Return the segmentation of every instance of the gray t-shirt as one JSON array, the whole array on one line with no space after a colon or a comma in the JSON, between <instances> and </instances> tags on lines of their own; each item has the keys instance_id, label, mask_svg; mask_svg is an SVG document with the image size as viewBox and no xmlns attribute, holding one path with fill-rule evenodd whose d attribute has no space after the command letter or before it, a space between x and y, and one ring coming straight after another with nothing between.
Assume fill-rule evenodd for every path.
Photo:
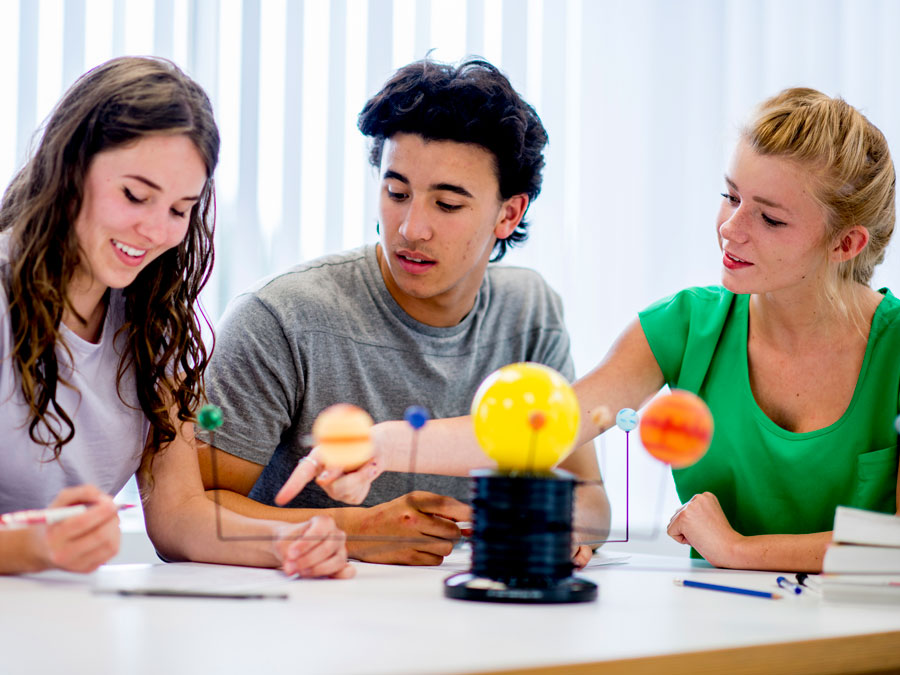
<instances>
[{"instance_id":1,"label":"gray t-shirt","mask_svg":"<svg viewBox=\"0 0 900 675\"><path fill-rule=\"evenodd\" d=\"M467 415L477 386L491 372L512 362L533 361L553 367L571 381L574 373L560 299L534 270L490 265L471 312L455 327L435 327L420 323L405 313L388 292L378 266L374 245L321 258L264 281L253 291L235 298L219 325L215 350L206 377L209 400L222 408L225 422L212 441L216 448L266 467L249 496L268 505L308 448L303 444L318 413L337 402L353 403L368 411L376 422L401 419L408 405L422 405L436 418ZM370 506L396 498L413 488L468 499L468 478L386 472L374 482L364 505ZM297 507L343 506L333 501L317 486L311 483L290 505Z\"/></svg>"}]
</instances>

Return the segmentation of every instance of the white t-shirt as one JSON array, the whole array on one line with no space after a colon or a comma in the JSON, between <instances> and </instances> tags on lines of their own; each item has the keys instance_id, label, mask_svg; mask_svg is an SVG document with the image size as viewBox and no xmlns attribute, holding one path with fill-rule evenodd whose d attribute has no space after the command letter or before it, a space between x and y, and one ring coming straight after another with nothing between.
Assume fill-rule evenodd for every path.
<instances>
[{"instance_id":1,"label":"white t-shirt","mask_svg":"<svg viewBox=\"0 0 900 675\"><path fill-rule=\"evenodd\" d=\"M0 513L16 510L46 507L62 488L82 484L91 484L114 496L137 470L149 428L149 423L139 405L132 370L123 376L120 389L128 405L120 399L116 383L116 377L123 340L116 340L115 335L124 318L124 299L120 291L112 290L100 341L96 344L85 341L62 325L61 332L74 360L74 369L64 349L58 344L56 350L60 373L74 388L58 384L56 400L74 423L75 435L63 448L59 460L54 460L51 448L33 442L29 435L29 410L24 401L17 372L10 356L12 339L7 299L4 286L0 282ZM8 236L0 233L0 274L6 274ZM38 432L43 438L50 436L41 424Z\"/></svg>"}]
</instances>

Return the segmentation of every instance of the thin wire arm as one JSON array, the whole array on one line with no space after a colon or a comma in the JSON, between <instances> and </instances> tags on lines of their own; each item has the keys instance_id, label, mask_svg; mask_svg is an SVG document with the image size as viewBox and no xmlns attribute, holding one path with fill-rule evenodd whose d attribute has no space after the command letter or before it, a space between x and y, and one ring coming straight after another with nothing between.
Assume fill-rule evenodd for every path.
<instances>
[{"instance_id":1,"label":"thin wire arm","mask_svg":"<svg viewBox=\"0 0 900 675\"><path fill-rule=\"evenodd\" d=\"M625 516L625 537L621 539L604 539L600 541L582 542L591 544L604 543L626 543L630 541L648 541L656 539L661 531L661 517L665 493L667 474L666 470L662 472L658 490L655 524L652 530L647 534L640 533L632 535L630 531L630 503L630 459L629 432L625 430L626 440L626 465L625 488L626 493ZM607 532L586 528L573 528L573 533L592 535L607 535ZM603 480L579 480L577 485L604 485ZM898 445L900 445L900 437L898 437Z\"/></svg>"},{"instance_id":2,"label":"thin wire arm","mask_svg":"<svg viewBox=\"0 0 900 675\"><path fill-rule=\"evenodd\" d=\"M418 429L413 428L413 435L410 450L410 462L408 476L408 493L411 493L415 491L415 470L418 447L418 440L419 434Z\"/></svg>"}]
</instances>

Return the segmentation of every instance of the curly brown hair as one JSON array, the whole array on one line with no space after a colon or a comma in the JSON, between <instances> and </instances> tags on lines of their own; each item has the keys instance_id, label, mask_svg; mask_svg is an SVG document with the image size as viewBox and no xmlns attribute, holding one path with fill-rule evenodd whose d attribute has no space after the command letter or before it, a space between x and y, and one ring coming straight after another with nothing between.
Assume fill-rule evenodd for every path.
<instances>
[{"instance_id":1,"label":"curly brown hair","mask_svg":"<svg viewBox=\"0 0 900 675\"><path fill-rule=\"evenodd\" d=\"M56 346L68 350L59 329L64 311L76 313L68 298L69 285L82 259L74 225L83 203L85 178L93 158L102 152L126 146L151 135L183 134L193 142L205 164L207 179L200 198L191 209L187 234L181 243L153 260L124 291L125 319L116 336L124 337L125 347L118 367L117 388L125 374L133 368L140 406L150 423L145 459L176 438L176 429L168 411L175 407L178 419L187 423L203 398L203 371L209 359L199 320L208 321L198 307L198 297L212 270L215 211L213 173L218 160L219 136L208 97L198 84L165 59L125 57L111 60L82 75L65 94L46 121L39 144L5 192L0 209L0 231L9 231L9 262L2 277L8 299L12 337L12 359L20 380L21 393L30 409L29 435L34 442L52 448L55 460L76 433L70 416L57 402L57 385L70 386L59 374Z\"/></svg>"},{"instance_id":2,"label":"curly brown hair","mask_svg":"<svg viewBox=\"0 0 900 675\"><path fill-rule=\"evenodd\" d=\"M548 144L548 135L534 108L523 100L500 70L483 59L469 58L456 65L441 63L427 58L401 67L380 90L364 106L358 117L358 129L373 140L370 155L370 165L379 168L385 140L397 133L413 133L430 140L445 140L479 145L492 154L499 185L500 199L505 200L517 194L527 194L531 203L541 191L544 147ZM506 239L497 239L491 262L502 260L508 248L526 242L529 224L523 219Z\"/></svg>"}]
</instances>

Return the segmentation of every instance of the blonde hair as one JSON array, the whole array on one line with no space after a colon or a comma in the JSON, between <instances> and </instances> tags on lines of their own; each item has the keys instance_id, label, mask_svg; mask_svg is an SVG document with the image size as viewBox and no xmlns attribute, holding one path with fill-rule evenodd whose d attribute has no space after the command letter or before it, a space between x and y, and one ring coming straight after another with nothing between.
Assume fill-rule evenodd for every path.
<instances>
[{"instance_id":1,"label":"blonde hair","mask_svg":"<svg viewBox=\"0 0 900 675\"><path fill-rule=\"evenodd\" d=\"M895 220L895 170L884 135L863 115L840 98L833 98L810 88L790 88L761 103L751 120L742 131L741 138L758 153L793 160L809 170L813 180L814 196L828 215L825 243L829 250L853 226L860 225L869 232L869 242L857 256L836 265L825 289L831 300L846 313L845 289L850 281L868 286L875 267L883 261L886 247L893 232Z\"/></svg>"}]
</instances>

